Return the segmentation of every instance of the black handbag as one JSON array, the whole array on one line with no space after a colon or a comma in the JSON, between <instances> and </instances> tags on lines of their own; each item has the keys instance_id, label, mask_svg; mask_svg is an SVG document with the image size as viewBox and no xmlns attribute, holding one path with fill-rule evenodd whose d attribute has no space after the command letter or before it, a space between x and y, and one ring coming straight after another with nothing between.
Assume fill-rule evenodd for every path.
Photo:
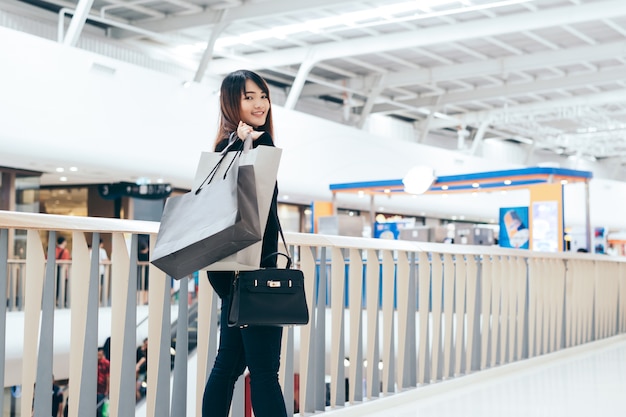
<instances>
[{"instance_id":1,"label":"black handbag","mask_svg":"<svg viewBox=\"0 0 626 417\"><path fill-rule=\"evenodd\" d=\"M306 325L309 320L309 315L304 286L304 276L301 270L291 269L292 260L289 255L281 252L277 252L267 256L266 258L277 255L281 255L287 258L286 268L267 268L249 271L240 271L236 273L231 292L231 300L228 315L228 327L243 327L251 325L279 326L292 325ZM287 247L279 222L279 230L286 249Z\"/></svg>"}]
</instances>

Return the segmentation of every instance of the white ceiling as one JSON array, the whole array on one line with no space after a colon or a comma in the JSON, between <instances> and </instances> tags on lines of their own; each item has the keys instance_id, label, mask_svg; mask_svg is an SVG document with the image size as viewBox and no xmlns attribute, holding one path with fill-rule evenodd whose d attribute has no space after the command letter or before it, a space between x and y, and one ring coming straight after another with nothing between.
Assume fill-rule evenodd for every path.
<instances>
[{"instance_id":1,"label":"white ceiling","mask_svg":"<svg viewBox=\"0 0 626 417\"><path fill-rule=\"evenodd\" d=\"M67 8L67 16L79 16L84 9L89 11L86 29L90 34L128 45L152 57L173 63L199 82L207 75L221 75L243 66L258 71L278 90L283 91L283 106L313 113L323 113L330 103L342 109L338 121L362 128L371 114L387 115L413 124L417 141L424 141L429 133L450 139L441 146L459 145L476 151L482 139L495 138L522 144L520 149L581 157L617 167L618 174L626 158L626 0L367 0L322 0L310 1L288 0L5 0L14 13L58 19L59 10ZM65 41L72 42L72 30L68 30Z\"/></svg>"}]
</instances>

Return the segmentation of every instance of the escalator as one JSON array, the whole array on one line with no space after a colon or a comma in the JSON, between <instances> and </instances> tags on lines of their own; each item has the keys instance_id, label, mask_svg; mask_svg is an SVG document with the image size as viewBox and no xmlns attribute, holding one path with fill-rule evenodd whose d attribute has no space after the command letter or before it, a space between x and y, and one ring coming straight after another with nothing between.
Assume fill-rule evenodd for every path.
<instances>
[{"instance_id":1,"label":"escalator","mask_svg":"<svg viewBox=\"0 0 626 417\"><path fill-rule=\"evenodd\" d=\"M198 303L197 298L191 298L186 311L186 321L184 316L184 310L178 300L178 291L172 295L173 302L178 304L178 317L172 321L170 328L170 368L173 374L176 359L176 355L178 351L178 344L179 320L185 320L186 322L186 336L182 337L183 340L187 339L185 343L187 351L186 354L187 358L193 354L197 348L198 338ZM142 378L139 389L141 396L137 403L137 408L144 405L147 386L146 379Z\"/></svg>"}]
</instances>

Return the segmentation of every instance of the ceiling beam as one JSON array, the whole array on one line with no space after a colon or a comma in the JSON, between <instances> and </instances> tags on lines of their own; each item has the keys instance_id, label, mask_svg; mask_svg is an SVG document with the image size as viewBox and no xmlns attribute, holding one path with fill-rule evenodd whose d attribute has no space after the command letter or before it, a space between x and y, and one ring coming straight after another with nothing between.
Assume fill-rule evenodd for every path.
<instances>
[{"instance_id":1,"label":"ceiling beam","mask_svg":"<svg viewBox=\"0 0 626 417\"><path fill-rule=\"evenodd\" d=\"M355 56L443 43L465 41L469 39L527 31L588 21L606 19L626 15L626 2L622 0L605 0L607 1L561 7L533 12L513 14L495 18L488 18L461 23L371 37L366 37L339 42L335 41L314 46L316 58L321 61L349 56ZM211 71L216 74L224 74L237 69L244 65L252 70L298 64L303 61L310 52L311 46L290 48L277 51L252 54L235 59L220 59L212 64Z\"/></svg>"},{"instance_id":2,"label":"ceiling beam","mask_svg":"<svg viewBox=\"0 0 626 417\"><path fill-rule=\"evenodd\" d=\"M626 56L626 41L600 45L586 46L527 54L520 56L512 56L496 59L450 65L444 65L427 68L388 73L384 88L395 88L419 84L434 85L440 82L446 82L490 75L499 75L506 78L507 74L516 72L578 63L582 60L587 61L597 61ZM345 86L345 82L334 82L337 88L312 84L307 86L303 89L302 96L317 96L334 93L341 89Z\"/></svg>"},{"instance_id":3,"label":"ceiling beam","mask_svg":"<svg viewBox=\"0 0 626 417\"><path fill-rule=\"evenodd\" d=\"M259 3L253 3L247 2L242 6L228 8L228 21L230 22L238 20L257 19L279 14L285 14L307 10L339 5L343 3L353 3L353 0L317 0L314 2L301 2L290 0L272 0ZM203 12L186 15L171 15L163 19L152 20L144 22L138 22L134 25L149 32L161 33L175 31L189 28L210 26L220 22L220 14L224 10L216 9L208 9ZM110 36L120 39L131 36L127 31L113 30Z\"/></svg>"},{"instance_id":4,"label":"ceiling beam","mask_svg":"<svg viewBox=\"0 0 626 417\"><path fill-rule=\"evenodd\" d=\"M611 83L626 79L626 71L620 66L619 68L580 74L573 74L555 78L534 80L530 82L523 82L488 88L480 88L454 93L434 96L415 99L398 101L398 106L405 105L416 107L431 107L437 104L438 108L451 104L457 104L490 99L551 91L594 84ZM394 103L376 104L372 110L373 113L394 111ZM626 101L626 95L623 100Z\"/></svg>"},{"instance_id":5,"label":"ceiling beam","mask_svg":"<svg viewBox=\"0 0 626 417\"><path fill-rule=\"evenodd\" d=\"M456 126L462 124L469 126L475 126L485 121L490 121L497 125L513 118L518 115L547 113L556 109L564 108L601 106L613 103L622 103L626 102L626 88L618 90L555 100L538 103L518 105L494 110L471 112L456 116L451 116L455 119L436 119L431 122L431 129L439 129Z\"/></svg>"},{"instance_id":6,"label":"ceiling beam","mask_svg":"<svg viewBox=\"0 0 626 417\"><path fill-rule=\"evenodd\" d=\"M88 15L93 4L94 0L79 0L76 9L72 18L68 29L64 37L63 42L64 45L75 47L78 42L79 38L87 19Z\"/></svg>"}]
</instances>

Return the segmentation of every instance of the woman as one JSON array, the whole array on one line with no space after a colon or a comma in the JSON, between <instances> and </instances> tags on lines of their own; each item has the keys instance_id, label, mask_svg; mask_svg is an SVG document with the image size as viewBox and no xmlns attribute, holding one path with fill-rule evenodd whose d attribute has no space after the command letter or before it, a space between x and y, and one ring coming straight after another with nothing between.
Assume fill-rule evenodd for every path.
<instances>
[{"instance_id":1,"label":"woman","mask_svg":"<svg viewBox=\"0 0 626 417\"><path fill-rule=\"evenodd\" d=\"M250 373L251 401L255 417L282 417L287 415L282 392L278 380L282 332L282 327L270 326L228 327L227 314L230 301L230 291L234 278L234 272L209 272L208 277L212 286L222 300L220 327L220 342L216 359L204 391L202 410L202 417L227 417L231 404L235 382L248 366ZM273 146L273 130L269 89L266 83L259 75L247 70L238 70L226 76L222 83L220 99L221 109L219 127L214 150L219 152L227 147L231 138L238 141L230 148L235 151L243 146L242 139L251 134L254 148L260 145ZM278 232L277 205L277 188L275 188L267 224L262 241L261 267L276 267L276 255L265 258L277 251Z\"/></svg>"}]
</instances>

